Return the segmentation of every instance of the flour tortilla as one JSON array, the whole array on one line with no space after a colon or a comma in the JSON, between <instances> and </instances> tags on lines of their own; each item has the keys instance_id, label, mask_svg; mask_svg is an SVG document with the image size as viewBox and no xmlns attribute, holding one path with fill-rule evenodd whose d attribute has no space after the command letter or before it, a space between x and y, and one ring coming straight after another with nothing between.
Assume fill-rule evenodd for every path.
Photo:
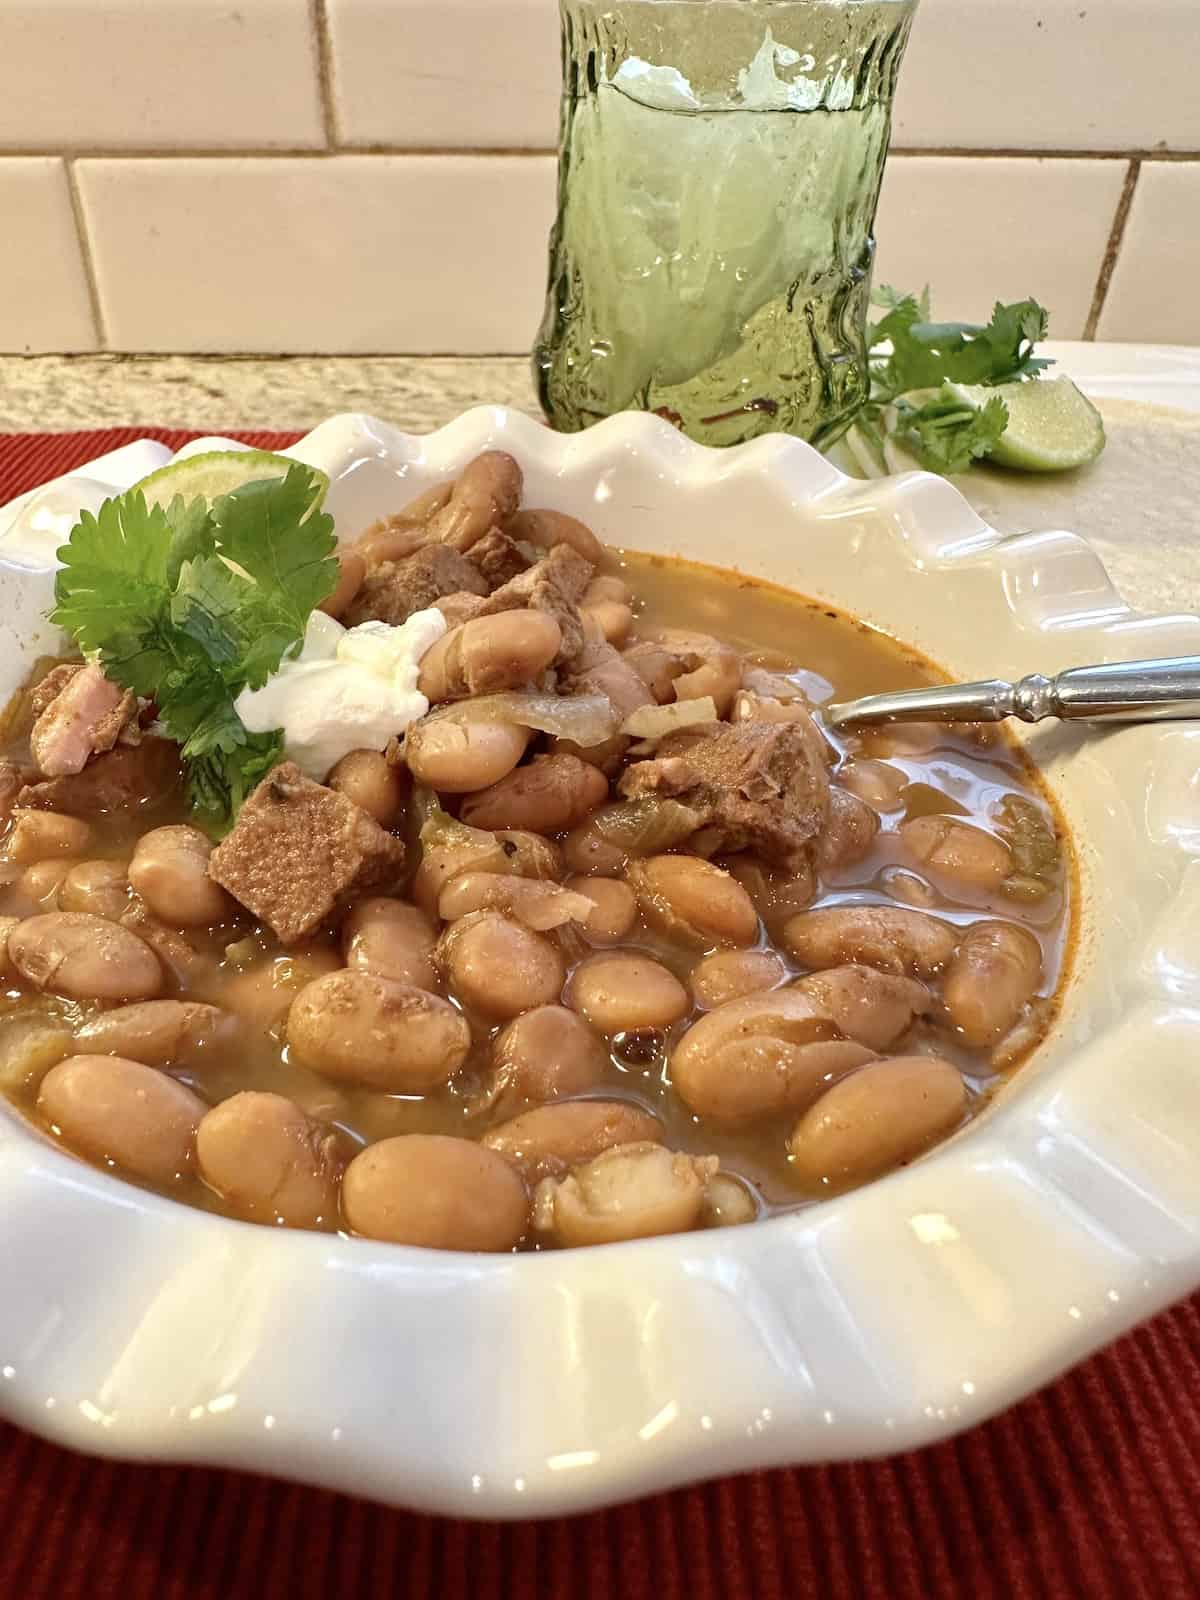
<instances>
[{"instance_id":1,"label":"flour tortilla","mask_svg":"<svg viewBox=\"0 0 1200 1600\"><path fill-rule=\"evenodd\" d=\"M1118 590L1136 609L1171 612L1200 610L1200 414L1120 399L1098 400L1109 442L1096 464L1071 472L1040 477L982 465L952 480L985 520L1005 534L1063 528L1083 535L1099 552Z\"/></svg>"}]
</instances>

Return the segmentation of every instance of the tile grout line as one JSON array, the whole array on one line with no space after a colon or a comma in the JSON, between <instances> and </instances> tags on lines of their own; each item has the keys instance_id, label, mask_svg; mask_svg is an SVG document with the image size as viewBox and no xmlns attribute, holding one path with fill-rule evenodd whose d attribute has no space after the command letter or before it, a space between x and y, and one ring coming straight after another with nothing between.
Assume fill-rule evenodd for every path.
<instances>
[{"instance_id":1,"label":"tile grout line","mask_svg":"<svg viewBox=\"0 0 1200 1600\"><path fill-rule=\"evenodd\" d=\"M70 203L73 216L98 347L97 355L108 351L108 339L91 242L73 158L64 157L64 167Z\"/></svg>"},{"instance_id":2,"label":"tile grout line","mask_svg":"<svg viewBox=\"0 0 1200 1600\"><path fill-rule=\"evenodd\" d=\"M315 44L319 94L326 145L331 153L338 150L339 145L334 88L333 57L326 0L311 0L311 22Z\"/></svg>"},{"instance_id":3,"label":"tile grout line","mask_svg":"<svg viewBox=\"0 0 1200 1600\"><path fill-rule=\"evenodd\" d=\"M1082 336L1085 341L1095 341L1096 335L1127 226L1131 208L1141 169L1141 162L1135 157L1129 165L1115 212L1106 248L1100 267L1089 313Z\"/></svg>"},{"instance_id":4,"label":"tile grout line","mask_svg":"<svg viewBox=\"0 0 1200 1600\"><path fill-rule=\"evenodd\" d=\"M555 158L555 146L419 146L337 143L330 146L264 146L240 148L214 146L130 148L105 146L89 147L0 147L0 159L43 159L56 156L65 160L118 160L136 162L159 160L256 160L311 159L320 161L341 157L461 158L482 159L513 158ZM917 158L966 158L987 161L1002 159L1125 162L1176 164L1200 163L1200 149L1174 152L1139 150L1104 151L1039 148L978 149L963 147L928 148L893 145L889 154L905 160ZM330 68L327 135L336 139ZM326 89L322 87L323 115Z\"/></svg>"}]
</instances>

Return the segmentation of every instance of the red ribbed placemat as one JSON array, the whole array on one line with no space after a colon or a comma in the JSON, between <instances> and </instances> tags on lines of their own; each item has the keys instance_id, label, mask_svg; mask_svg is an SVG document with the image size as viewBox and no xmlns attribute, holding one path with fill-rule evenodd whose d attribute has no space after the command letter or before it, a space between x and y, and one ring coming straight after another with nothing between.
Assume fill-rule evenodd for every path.
<instances>
[{"instance_id":1,"label":"red ribbed placemat","mask_svg":"<svg viewBox=\"0 0 1200 1600\"><path fill-rule=\"evenodd\" d=\"M1025 1404L945 1445L881 1462L775 1471L674 1493L576 1519L513 1525L460 1522L392 1512L363 1502L238 1474L186 1468L130 1467L86 1460L0 1424L0 1600L375 1600L780 1600L1044 1600L1195 1600L1200 1594L1200 1296L1155 1319ZM0 435L0 501L131 440L152 435L175 448L196 435L176 430L114 429L67 435ZM237 436L274 449L293 441L295 434L257 433Z\"/></svg>"}]
</instances>

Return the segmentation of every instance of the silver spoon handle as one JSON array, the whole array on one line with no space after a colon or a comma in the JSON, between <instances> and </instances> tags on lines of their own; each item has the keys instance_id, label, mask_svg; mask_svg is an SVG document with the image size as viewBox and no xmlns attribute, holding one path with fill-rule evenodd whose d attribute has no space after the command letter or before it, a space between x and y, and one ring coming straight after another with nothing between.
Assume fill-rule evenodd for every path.
<instances>
[{"instance_id":1,"label":"silver spoon handle","mask_svg":"<svg viewBox=\"0 0 1200 1600\"><path fill-rule=\"evenodd\" d=\"M825 707L825 720L834 729L873 723L920 721L999 721L1013 716L1030 724L1051 718L1094 721L1144 721L1200 717L1200 655L1071 668L1054 677L1032 674L1013 682L998 679L878 694Z\"/></svg>"}]
</instances>

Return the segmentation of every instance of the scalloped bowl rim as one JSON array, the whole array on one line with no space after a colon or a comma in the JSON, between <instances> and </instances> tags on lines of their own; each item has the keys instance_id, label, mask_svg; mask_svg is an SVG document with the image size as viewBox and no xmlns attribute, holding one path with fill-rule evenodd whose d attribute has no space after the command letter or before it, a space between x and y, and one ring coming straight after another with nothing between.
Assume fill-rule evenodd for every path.
<instances>
[{"instance_id":1,"label":"scalloped bowl rim","mask_svg":"<svg viewBox=\"0 0 1200 1600\"><path fill-rule=\"evenodd\" d=\"M1078 949L1060 1020L1045 1046L988 1113L920 1162L868 1187L757 1226L510 1259L461 1256L251 1226L187 1208L79 1164L0 1105L0 1414L74 1448L117 1456L244 1467L450 1515L517 1517L576 1511L729 1471L906 1450L939 1439L1005 1407L1200 1282L1200 1092L1190 1068L1200 1037L1200 968L1191 934L1199 914L1198 724L1176 722L1087 737L1061 729L1028 738L1079 844L1082 889ZM331 472L330 506L350 532L488 447L510 448L524 466L532 495L588 518L603 537L743 568L844 606L963 674L1055 669L1080 660L1200 652L1200 618L1140 615L1122 604L1091 547L1071 533L996 534L949 484L921 473L858 484L801 442L773 435L722 453L690 443L660 419L629 413L568 437L503 408L477 407L431 435L411 436L366 415L331 417L287 452ZM7 559L0 515L0 636L28 657L47 642L35 625L52 580L45 562ZM124 488L171 453L141 444L73 474ZM684 538L661 537L666 510L678 505Z\"/></svg>"}]
</instances>

